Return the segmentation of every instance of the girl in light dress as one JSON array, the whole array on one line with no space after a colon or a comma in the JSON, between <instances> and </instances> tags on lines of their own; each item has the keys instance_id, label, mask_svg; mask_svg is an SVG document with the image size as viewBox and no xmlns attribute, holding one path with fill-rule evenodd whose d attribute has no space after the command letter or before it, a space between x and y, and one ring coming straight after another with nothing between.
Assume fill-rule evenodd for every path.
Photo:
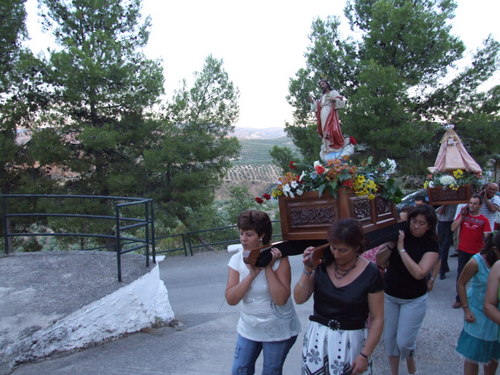
<instances>
[{"instance_id":1,"label":"girl in light dress","mask_svg":"<svg viewBox=\"0 0 500 375\"><path fill-rule=\"evenodd\" d=\"M488 278L491 266L500 258L500 231L495 233L490 233L487 237L484 249L479 253L474 255L465 266L458 279L457 288L464 312L464 327L458 341L456 350L464 359L464 375L477 375L479 370L479 364L483 365L484 375L494 375L498 366L498 361L500 357L500 344L498 340L498 324L490 320L484 313L484 305Z\"/></svg>"}]
</instances>

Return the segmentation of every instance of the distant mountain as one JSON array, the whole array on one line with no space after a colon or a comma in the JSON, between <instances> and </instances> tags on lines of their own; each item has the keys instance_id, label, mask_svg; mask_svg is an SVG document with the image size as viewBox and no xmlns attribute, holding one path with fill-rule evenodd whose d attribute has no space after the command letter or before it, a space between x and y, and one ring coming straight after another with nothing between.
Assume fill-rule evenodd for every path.
<instances>
[{"instance_id":1,"label":"distant mountain","mask_svg":"<svg viewBox=\"0 0 500 375\"><path fill-rule=\"evenodd\" d=\"M231 135L239 139L272 139L284 137L286 136L284 129L280 127L258 128L242 128L236 127L234 131Z\"/></svg>"}]
</instances>

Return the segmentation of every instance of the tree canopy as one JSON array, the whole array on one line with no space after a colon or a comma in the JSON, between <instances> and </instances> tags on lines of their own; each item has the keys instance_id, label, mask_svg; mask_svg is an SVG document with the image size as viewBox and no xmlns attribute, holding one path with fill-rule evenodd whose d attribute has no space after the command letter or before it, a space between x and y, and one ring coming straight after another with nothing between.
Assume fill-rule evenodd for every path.
<instances>
[{"instance_id":1,"label":"tree canopy","mask_svg":"<svg viewBox=\"0 0 500 375\"><path fill-rule=\"evenodd\" d=\"M2 2L2 17L6 14L6 22L0 26L0 40L8 42L0 48L0 59L10 63L2 66L3 71L0 101L2 158L0 168L11 175L2 173L2 193L27 192L154 197L161 210L157 218L173 228L181 222L188 227L189 219L200 217L213 202L214 192L230 164L230 160L239 154L239 142L229 136L239 113L239 92L226 73L221 60L208 55L201 70L196 72L193 88L184 83L170 100L162 101L164 78L160 61L148 59L141 51L149 39L150 19L141 15L141 0L39 0L44 29L53 33L57 46L36 57L21 48L21 40L25 31L25 17L24 0ZM29 142L19 145L15 143L20 130L30 130ZM57 179L53 172L56 168L60 173Z\"/></svg>"},{"instance_id":2,"label":"tree canopy","mask_svg":"<svg viewBox=\"0 0 500 375\"><path fill-rule=\"evenodd\" d=\"M299 147L306 160L318 160L319 137L304 137L304 133L312 134L315 129L311 125L314 121L308 99L311 92L318 92L317 83L321 77L327 78L334 87L349 99L349 107L340 113L344 133L354 136L362 145L360 155L370 154L379 159L389 157L397 160L402 172L410 174L424 174L426 167L433 165L443 131L440 125L453 123L473 157L484 167L489 159L500 152L500 145L494 141L500 134L498 123L498 85L484 93L478 90L481 84L488 80L497 69L500 44L490 36L473 57L469 66L459 71L454 64L464 57L465 45L450 32L456 4L453 0L419 0L410 2L402 0L353 0L348 2L344 11L354 36L342 36L339 29L340 21L335 17L314 20L309 38L311 43L305 54L305 68L300 69L290 81L288 101L294 108L294 123L286 126L288 134L298 143L310 142L308 146ZM409 155L420 155L416 159Z\"/></svg>"},{"instance_id":3,"label":"tree canopy","mask_svg":"<svg viewBox=\"0 0 500 375\"><path fill-rule=\"evenodd\" d=\"M192 88L187 88L185 83L175 94L171 102L167 105L165 113L160 121L159 137L154 147L144 153L145 168L150 172L153 178L149 187L166 212L180 219L187 226L194 221L187 219L196 217L199 209L213 202L215 188L219 186L226 171L231 165L230 160L238 155L240 147L236 138L228 137L239 114L239 91L230 80L223 68L223 62L208 55L201 71L195 73L195 81Z\"/></svg>"}]
</instances>

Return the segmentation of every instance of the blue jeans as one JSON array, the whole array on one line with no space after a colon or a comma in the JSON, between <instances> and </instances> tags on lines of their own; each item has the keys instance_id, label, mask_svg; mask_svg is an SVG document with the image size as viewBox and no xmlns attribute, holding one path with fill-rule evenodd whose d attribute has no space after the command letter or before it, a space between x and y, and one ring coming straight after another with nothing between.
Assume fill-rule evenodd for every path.
<instances>
[{"instance_id":1,"label":"blue jeans","mask_svg":"<svg viewBox=\"0 0 500 375\"><path fill-rule=\"evenodd\" d=\"M255 372L255 362L263 349L263 366L262 375L281 375L284 362L289 351L297 339L297 335L286 340L270 342L259 342L250 340L243 337L238 334L231 375L253 375Z\"/></svg>"}]
</instances>

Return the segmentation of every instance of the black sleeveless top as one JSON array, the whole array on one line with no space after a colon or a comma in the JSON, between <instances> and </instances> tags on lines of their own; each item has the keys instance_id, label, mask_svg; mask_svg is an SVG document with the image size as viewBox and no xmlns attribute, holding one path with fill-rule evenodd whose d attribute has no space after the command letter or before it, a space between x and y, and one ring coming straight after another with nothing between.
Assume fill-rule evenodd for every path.
<instances>
[{"instance_id":1,"label":"black sleeveless top","mask_svg":"<svg viewBox=\"0 0 500 375\"><path fill-rule=\"evenodd\" d=\"M383 280L381 275L375 264L369 263L359 276L349 284L341 287L336 287L331 280L326 270L326 266L322 264L317 267L315 272L314 289L314 314L330 319L335 319L341 321L355 321L366 320L369 314L368 299L368 293L375 293L383 290Z\"/></svg>"}]
</instances>

